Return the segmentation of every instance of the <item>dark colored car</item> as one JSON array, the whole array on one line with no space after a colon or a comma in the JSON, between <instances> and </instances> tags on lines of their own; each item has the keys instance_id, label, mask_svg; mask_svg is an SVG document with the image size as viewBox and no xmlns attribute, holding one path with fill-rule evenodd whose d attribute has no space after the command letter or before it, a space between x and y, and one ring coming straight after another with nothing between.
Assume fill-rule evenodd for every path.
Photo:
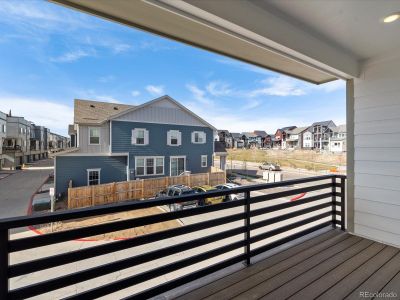
<instances>
[{"instance_id":1,"label":"dark colored car","mask_svg":"<svg viewBox=\"0 0 400 300\"><path fill-rule=\"evenodd\" d=\"M173 185L159 192L156 196L156 198L169 197L174 197L178 196L196 194L196 191L195 191L189 187L184 185ZM175 211L184 209L186 207L197 207L198 205L198 200L190 200L192 201L180 202L174 203L169 205L170 211Z\"/></svg>"}]
</instances>

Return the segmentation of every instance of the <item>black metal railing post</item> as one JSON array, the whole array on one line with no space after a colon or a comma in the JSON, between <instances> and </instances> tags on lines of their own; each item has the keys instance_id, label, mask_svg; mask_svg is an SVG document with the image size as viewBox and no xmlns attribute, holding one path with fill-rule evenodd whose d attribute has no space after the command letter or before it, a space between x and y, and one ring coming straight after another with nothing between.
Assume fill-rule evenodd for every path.
<instances>
[{"instance_id":1,"label":"black metal railing post","mask_svg":"<svg viewBox=\"0 0 400 300\"><path fill-rule=\"evenodd\" d=\"M245 199L244 210L245 214L244 225L246 229L244 235L245 242L244 251L246 258L245 264L248 266L250 265L250 257L251 259L250 250L250 201L250 191L246 191L248 192L245 192Z\"/></svg>"},{"instance_id":2,"label":"black metal railing post","mask_svg":"<svg viewBox=\"0 0 400 300\"><path fill-rule=\"evenodd\" d=\"M8 245L9 233L8 229L4 228L5 229L0 229L0 299L7 299L8 297L9 284L8 275L9 256L8 251Z\"/></svg>"},{"instance_id":3,"label":"black metal railing post","mask_svg":"<svg viewBox=\"0 0 400 300\"><path fill-rule=\"evenodd\" d=\"M346 197L345 178L343 177L341 177L340 187L341 191L341 230L345 231L345 224L346 212L345 203Z\"/></svg>"},{"instance_id":4,"label":"black metal railing post","mask_svg":"<svg viewBox=\"0 0 400 300\"><path fill-rule=\"evenodd\" d=\"M334 175L332 178L332 227L335 228L336 228L336 178Z\"/></svg>"}]
</instances>

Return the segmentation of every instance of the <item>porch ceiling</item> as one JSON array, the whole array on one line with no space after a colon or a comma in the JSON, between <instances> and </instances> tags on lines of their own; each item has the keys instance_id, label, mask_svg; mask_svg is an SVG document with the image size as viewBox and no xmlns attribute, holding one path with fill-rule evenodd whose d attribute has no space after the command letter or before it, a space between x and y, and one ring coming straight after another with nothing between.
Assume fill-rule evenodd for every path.
<instances>
[{"instance_id":1,"label":"porch ceiling","mask_svg":"<svg viewBox=\"0 0 400 300\"><path fill-rule=\"evenodd\" d=\"M304 37L305 32L300 31L293 26L289 28L294 32L287 37L292 39L296 36L296 44L302 44L312 46L315 53L327 53L333 57L339 58L342 63L343 70L333 68L320 59L302 53L272 39L279 35L286 36L291 30L275 30L281 26L290 26L290 24L282 21L272 15L267 15L268 11L262 11L250 1L195 1L188 0L184 1L152 0L135 1L115 0L111 1L105 0L49 0L69 7L74 8L97 16L147 31L243 61L265 68L318 84L341 78L358 75L357 62L349 55L341 53L327 44L309 36L305 42ZM258 22L248 24L247 20L255 20ZM229 15L224 14L228 11L233 13ZM279 33L271 36L272 31ZM267 31L260 30L267 28Z\"/></svg>"}]
</instances>

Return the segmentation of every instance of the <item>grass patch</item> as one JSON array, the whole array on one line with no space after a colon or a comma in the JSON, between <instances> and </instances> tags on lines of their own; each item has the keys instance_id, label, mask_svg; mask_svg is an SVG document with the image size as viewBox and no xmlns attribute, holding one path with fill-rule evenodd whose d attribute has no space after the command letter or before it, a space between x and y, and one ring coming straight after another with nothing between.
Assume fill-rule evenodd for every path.
<instances>
[{"instance_id":1,"label":"grass patch","mask_svg":"<svg viewBox=\"0 0 400 300\"><path fill-rule=\"evenodd\" d=\"M248 162L257 162L255 163L270 162L277 163L283 167L287 167L304 169L317 171L326 170L335 170L340 166L346 166L346 158L345 154L320 153L310 150L296 150L292 151L278 150L243 149L228 149L228 161L233 160Z\"/></svg>"}]
</instances>

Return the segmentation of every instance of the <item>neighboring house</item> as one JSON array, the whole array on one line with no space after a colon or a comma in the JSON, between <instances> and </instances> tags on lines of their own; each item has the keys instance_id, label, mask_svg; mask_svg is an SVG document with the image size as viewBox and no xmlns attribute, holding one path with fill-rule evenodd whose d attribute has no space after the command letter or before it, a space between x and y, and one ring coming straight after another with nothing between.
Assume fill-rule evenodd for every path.
<instances>
[{"instance_id":1,"label":"neighboring house","mask_svg":"<svg viewBox=\"0 0 400 300\"><path fill-rule=\"evenodd\" d=\"M70 137L70 147L73 148L77 147L77 142L76 144L77 138L77 132L74 124L72 124L68 126L68 133Z\"/></svg>"},{"instance_id":2,"label":"neighboring house","mask_svg":"<svg viewBox=\"0 0 400 300\"><path fill-rule=\"evenodd\" d=\"M48 148L50 152L56 152L64 150L70 147L70 139L61 135L54 133L49 130L48 130L47 134L47 138Z\"/></svg>"},{"instance_id":3,"label":"neighboring house","mask_svg":"<svg viewBox=\"0 0 400 300\"><path fill-rule=\"evenodd\" d=\"M274 145L275 137L273 134L267 134L264 139L264 147L268 149L272 149Z\"/></svg>"},{"instance_id":4,"label":"neighboring house","mask_svg":"<svg viewBox=\"0 0 400 300\"><path fill-rule=\"evenodd\" d=\"M286 133L286 148L291 149L298 149L302 148L303 134L308 128L309 127L298 127L291 130L288 130Z\"/></svg>"},{"instance_id":5,"label":"neighboring house","mask_svg":"<svg viewBox=\"0 0 400 300\"><path fill-rule=\"evenodd\" d=\"M303 136L302 148L307 150L311 150L313 147L313 137L312 133L311 128L310 126L306 131L304 131L302 136Z\"/></svg>"},{"instance_id":6,"label":"neighboring house","mask_svg":"<svg viewBox=\"0 0 400 300\"><path fill-rule=\"evenodd\" d=\"M329 146L329 151L338 153L345 152L346 152L346 134L347 136L346 129L346 125L340 125L334 128L333 129L333 133L331 139L330 137Z\"/></svg>"},{"instance_id":7,"label":"neighboring house","mask_svg":"<svg viewBox=\"0 0 400 300\"><path fill-rule=\"evenodd\" d=\"M316 122L311 125L311 130L313 137L313 148L316 149L325 150L329 150L329 141L333 134L333 129L337 127L336 126L334 122L331 120L326 121Z\"/></svg>"},{"instance_id":8,"label":"neighboring house","mask_svg":"<svg viewBox=\"0 0 400 300\"><path fill-rule=\"evenodd\" d=\"M296 126L287 126L289 127L284 127L277 130L275 134L275 147L283 149L287 148L286 147L286 142L287 132L296 128Z\"/></svg>"},{"instance_id":9,"label":"neighboring house","mask_svg":"<svg viewBox=\"0 0 400 300\"><path fill-rule=\"evenodd\" d=\"M226 148L223 142L218 141L214 141L214 156L218 156L219 158L219 163L220 163L219 167L221 170L225 170L226 168L226 163L228 154L226 150Z\"/></svg>"},{"instance_id":10,"label":"neighboring house","mask_svg":"<svg viewBox=\"0 0 400 300\"><path fill-rule=\"evenodd\" d=\"M229 132L228 130L219 130L217 131L218 135L219 141L223 143L226 148L233 148L233 140L232 136Z\"/></svg>"},{"instance_id":11,"label":"neighboring house","mask_svg":"<svg viewBox=\"0 0 400 300\"><path fill-rule=\"evenodd\" d=\"M201 173L210 172L214 150L214 139L215 128L169 96L164 96L137 106L82 100L74 100L74 123L77 134L77 149L71 153L56 155L55 182L57 194L65 194L70 183L73 187L162 176L177 176L187 171L194 173Z\"/></svg>"},{"instance_id":12,"label":"neighboring house","mask_svg":"<svg viewBox=\"0 0 400 300\"><path fill-rule=\"evenodd\" d=\"M255 134L252 132L243 132L242 135L242 139L244 142L244 147L249 148L253 148L260 147L260 141L256 134Z\"/></svg>"},{"instance_id":13,"label":"neighboring house","mask_svg":"<svg viewBox=\"0 0 400 300\"><path fill-rule=\"evenodd\" d=\"M3 167L4 162L3 151L3 144L6 138L7 126L7 114L4 113L0 111L0 169L4 168Z\"/></svg>"},{"instance_id":14,"label":"neighboring house","mask_svg":"<svg viewBox=\"0 0 400 300\"><path fill-rule=\"evenodd\" d=\"M267 133L265 131L255 130L254 133L257 137L257 142L259 146L259 147L264 148L265 146L265 138L267 137Z\"/></svg>"},{"instance_id":15,"label":"neighboring house","mask_svg":"<svg viewBox=\"0 0 400 300\"><path fill-rule=\"evenodd\" d=\"M233 143L233 148L243 148L244 146L244 142L242 138L242 134L238 133L231 133L231 135Z\"/></svg>"},{"instance_id":16,"label":"neighboring house","mask_svg":"<svg viewBox=\"0 0 400 300\"><path fill-rule=\"evenodd\" d=\"M30 138L31 126L30 122L21 117L7 115L7 125L6 137L3 144L3 155L5 153L4 166L14 168L30 161Z\"/></svg>"}]
</instances>

